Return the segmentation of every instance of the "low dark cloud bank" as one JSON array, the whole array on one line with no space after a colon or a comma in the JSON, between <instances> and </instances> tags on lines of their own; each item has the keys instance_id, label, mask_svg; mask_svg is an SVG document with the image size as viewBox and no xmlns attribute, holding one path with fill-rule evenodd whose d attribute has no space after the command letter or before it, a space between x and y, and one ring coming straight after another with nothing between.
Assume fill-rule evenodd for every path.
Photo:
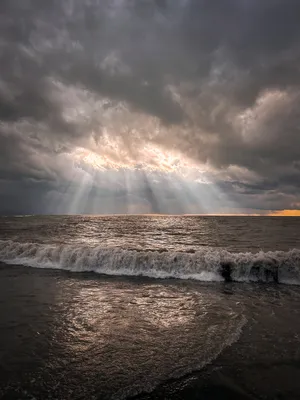
<instances>
[{"instance_id":1,"label":"low dark cloud bank","mask_svg":"<svg viewBox=\"0 0 300 400\"><path fill-rule=\"evenodd\" d=\"M300 3L293 0L78 0L0 0L0 213L20 213L67 212L68 208L56 209L49 203L60 204L65 193L76 193L70 155L78 147L98 152L118 162L127 159L139 161L139 149L148 144L168 150L178 150L194 162L208 166L215 187L241 209L264 210L300 207ZM140 210L149 212L186 211L172 201L172 184L167 191L164 180L150 184L141 171L124 190L120 176L106 181L104 171L96 180L98 189L91 187L86 204L98 203L91 211L106 212L127 211L122 208L125 196L135 212L144 201ZM102 144L110 139L119 144L115 152ZM161 208L156 202L161 193L167 200ZM78 211L89 212L91 207L86 205ZM107 198L115 198L114 207ZM203 184L199 190L206 191Z\"/></svg>"}]
</instances>

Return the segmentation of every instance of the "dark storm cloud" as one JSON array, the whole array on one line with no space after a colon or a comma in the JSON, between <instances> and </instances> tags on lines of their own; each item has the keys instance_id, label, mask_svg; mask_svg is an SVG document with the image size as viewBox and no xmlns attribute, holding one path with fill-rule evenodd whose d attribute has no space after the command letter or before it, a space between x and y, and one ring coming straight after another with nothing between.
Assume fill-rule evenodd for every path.
<instances>
[{"instance_id":1,"label":"dark storm cloud","mask_svg":"<svg viewBox=\"0 0 300 400\"><path fill-rule=\"evenodd\" d=\"M68 104L57 98L55 84L59 84L61 93L75 86L94 99L106 98L103 109L107 110L122 102L131 112L144 114L158 119L164 129L156 135L146 129L136 135L129 128L122 140L128 154L132 154L139 143L153 142L168 149L176 148L200 163L208 163L220 173L218 180L223 191L237 196L239 204L248 203L252 195L257 198L250 208L264 208L271 203L265 199L266 193L279 199L283 208L299 202L300 162L300 67L300 3L293 0L260 1L256 0L56 0L1 0L0 8L0 178L22 182L32 178L42 182L49 181L49 191L53 182L66 179L61 177L55 157L78 146L87 147L90 139L97 143L105 128L105 121L96 109L80 122L66 116L65 108ZM159 208L149 182L140 198L146 197L155 213ZM228 172L232 165L242 169L238 179ZM41 192L47 192L45 185L40 184ZM18 193L17 183L12 193ZM249 183L248 172L253 176ZM34 193L30 187L26 193ZM71 101L69 108L75 107Z\"/></svg>"}]
</instances>

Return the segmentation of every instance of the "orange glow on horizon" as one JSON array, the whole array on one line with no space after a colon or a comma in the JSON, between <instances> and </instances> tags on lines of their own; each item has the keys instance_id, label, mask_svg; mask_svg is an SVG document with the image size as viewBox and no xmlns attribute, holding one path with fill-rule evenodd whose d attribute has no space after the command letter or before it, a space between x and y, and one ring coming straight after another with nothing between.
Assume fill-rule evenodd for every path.
<instances>
[{"instance_id":1,"label":"orange glow on horizon","mask_svg":"<svg viewBox=\"0 0 300 400\"><path fill-rule=\"evenodd\" d=\"M300 210L277 210L279 211L275 211L267 215L272 216L299 216L300 218Z\"/></svg>"}]
</instances>

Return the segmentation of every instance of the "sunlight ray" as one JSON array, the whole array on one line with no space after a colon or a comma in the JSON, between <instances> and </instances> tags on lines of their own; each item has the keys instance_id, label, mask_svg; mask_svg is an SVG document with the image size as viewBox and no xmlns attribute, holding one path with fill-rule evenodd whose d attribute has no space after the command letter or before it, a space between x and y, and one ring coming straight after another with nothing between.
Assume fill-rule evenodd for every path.
<instances>
[{"instance_id":1,"label":"sunlight ray","mask_svg":"<svg viewBox=\"0 0 300 400\"><path fill-rule=\"evenodd\" d=\"M94 177L95 171L91 171L91 173L89 173L85 171L85 173L82 177L81 181L77 184L77 188L70 203L67 214L75 214L86 213L86 206L88 205L88 201L90 193L92 189L94 181Z\"/></svg>"}]
</instances>

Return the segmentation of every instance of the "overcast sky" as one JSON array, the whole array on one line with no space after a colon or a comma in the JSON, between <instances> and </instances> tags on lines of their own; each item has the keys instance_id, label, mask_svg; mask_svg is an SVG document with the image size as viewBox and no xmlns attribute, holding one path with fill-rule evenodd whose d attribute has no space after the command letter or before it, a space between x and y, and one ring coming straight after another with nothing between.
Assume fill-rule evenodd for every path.
<instances>
[{"instance_id":1,"label":"overcast sky","mask_svg":"<svg viewBox=\"0 0 300 400\"><path fill-rule=\"evenodd\" d=\"M75 213L267 213L277 210L300 209L300 2L292 0L17 0L0 0L0 214Z\"/></svg>"}]
</instances>

